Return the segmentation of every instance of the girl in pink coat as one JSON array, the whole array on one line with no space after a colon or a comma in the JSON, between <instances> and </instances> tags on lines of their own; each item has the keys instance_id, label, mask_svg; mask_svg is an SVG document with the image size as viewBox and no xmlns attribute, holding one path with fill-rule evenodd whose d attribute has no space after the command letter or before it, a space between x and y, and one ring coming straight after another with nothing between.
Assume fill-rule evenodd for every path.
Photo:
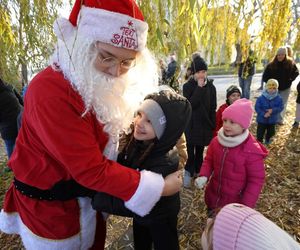
<instances>
[{"instance_id":1,"label":"girl in pink coat","mask_svg":"<svg viewBox=\"0 0 300 250\"><path fill-rule=\"evenodd\" d=\"M252 208L255 206L264 183L265 176L264 163L264 159L268 153L265 147L257 141L248 129L251 123L253 113L252 102L244 98L236 101L224 110L222 116L223 122L223 126L219 131L217 136L212 140L210 144L198 178L195 181L195 185L199 188L203 188L208 181L205 191L205 200L208 210L209 217L213 215L213 211L230 203L240 203Z\"/></svg>"}]
</instances>

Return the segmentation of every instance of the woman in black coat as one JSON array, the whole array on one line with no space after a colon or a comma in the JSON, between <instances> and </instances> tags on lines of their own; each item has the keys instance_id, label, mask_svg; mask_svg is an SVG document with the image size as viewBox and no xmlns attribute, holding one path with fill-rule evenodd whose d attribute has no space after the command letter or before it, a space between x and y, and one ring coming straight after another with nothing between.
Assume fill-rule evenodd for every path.
<instances>
[{"instance_id":1,"label":"woman in black coat","mask_svg":"<svg viewBox=\"0 0 300 250\"><path fill-rule=\"evenodd\" d=\"M193 55L193 60L191 66L193 76L183 85L183 95L190 101L192 108L192 116L185 132L187 143L188 159L185 167L184 186L189 188L191 184L191 178L199 173L203 160L203 154L205 146L209 145L210 142L213 137L213 132L215 128L217 99L216 98L216 89L213 84L213 80L207 79L207 64L200 55L197 53Z\"/></svg>"},{"instance_id":2,"label":"woman in black coat","mask_svg":"<svg viewBox=\"0 0 300 250\"><path fill-rule=\"evenodd\" d=\"M12 86L5 83L0 78L0 132L1 136L5 143L5 146L7 153L9 159L13 151L18 133L17 123L17 119L18 115L22 108Z\"/></svg>"},{"instance_id":3,"label":"woman in black coat","mask_svg":"<svg viewBox=\"0 0 300 250\"><path fill-rule=\"evenodd\" d=\"M278 91L279 95L283 98L284 110L280 114L278 122L279 125L282 125L285 113L290 92L292 83L296 78L299 74L299 71L295 63L291 58L287 57L287 51L286 47L280 47L277 51L276 55L272 61L267 65L264 71L262 78L265 83L272 78L277 80L279 84Z\"/></svg>"}]
</instances>

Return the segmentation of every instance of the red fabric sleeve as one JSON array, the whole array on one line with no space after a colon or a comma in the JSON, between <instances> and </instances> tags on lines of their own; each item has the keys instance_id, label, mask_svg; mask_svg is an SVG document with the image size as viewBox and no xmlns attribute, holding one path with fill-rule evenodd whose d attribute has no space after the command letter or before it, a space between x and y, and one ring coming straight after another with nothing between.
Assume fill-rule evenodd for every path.
<instances>
[{"instance_id":1,"label":"red fabric sleeve","mask_svg":"<svg viewBox=\"0 0 300 250\"><path fill-rule=\"evenodd\" d=\"M124 167L119 164L104 157L99 145L99 140L101 143L101 137L106 140L105 135L103 131L99 131L100 138L97 138L93 118L93 116L89 114L83 117L68 101L62 98L49 98L34 107L29 117L34 125L35 130L47 153L57 162L78 182L84 186L99 191L108 193L127 201L135 192L138 186L140 177L140 172Z\"/></svg>"}]
</instances>

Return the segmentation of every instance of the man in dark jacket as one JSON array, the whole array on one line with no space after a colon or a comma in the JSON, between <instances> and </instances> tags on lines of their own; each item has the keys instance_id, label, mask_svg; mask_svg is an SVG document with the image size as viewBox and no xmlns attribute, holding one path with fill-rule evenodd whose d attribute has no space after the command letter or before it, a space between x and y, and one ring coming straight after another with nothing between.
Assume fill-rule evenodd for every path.
<instances>
[{"instance_id":1,"label":"man in dark jacket","mask_svg":"<svg viewBox=\"0 0 300 250\"><path fill-rule=\"evenodd\" d=\"M170 86L172 88L176 90L178 89L178 86L176 84L175 74L177 69L177 63L175 55L171 55L170 57L170 61L167 67L166 74L165 73L165 78L166 84Z\"/></svg>"},{"instance_id":2,"label":"man in dark jacket","mask_svg":"<svg viewBox=\"0 0 300 250\"><path fill-rule=\"evenodd\" d=\"M18 134L17 123L17 117L21 110L22 110L22 106L19 101L14 91L15 91L11 85L7 84L0 79L0 130L1 136L5 143L5 147L7 152L8 158L10 158L14 148L16 139Z\"/></svg>"},{"instance_id":3,"label":"man in dark jacket","mask_svg":"<svg viewBox=\"0 0 300 250\"><path fill-rule=\"evenodd\" d=\"M188 159L185 167L184 186L189 188L191 184L191 178L199 173L203 160L203 154L205 146L209 145L210 142L213 137L213 132L215 128L216 120L216 108L217 104L216 95L216 89L213 84L213 80L207 79L207 70L208 68L206 63L199 53L195 53L192 57L193 58L191 66L193 76L183 85L183 94L190 102L192 106L192 116L185 132L187 143Z\"/></svg>"},{"instance_id":4,"label":"man in dark jacket","mask_svg":"<svg viewBox=\"0 0 300 250\"><path fill-rule=\"evenodd\" d=\"M238 75L239 85L242 90L242 93L241 98L251 99L250 98L250 91L253 75L255 74L256 70L255 66L256 60L256 58L253 51L251 49L247 58L247 59L239 64Z\"/></svg>"}]
</instances>

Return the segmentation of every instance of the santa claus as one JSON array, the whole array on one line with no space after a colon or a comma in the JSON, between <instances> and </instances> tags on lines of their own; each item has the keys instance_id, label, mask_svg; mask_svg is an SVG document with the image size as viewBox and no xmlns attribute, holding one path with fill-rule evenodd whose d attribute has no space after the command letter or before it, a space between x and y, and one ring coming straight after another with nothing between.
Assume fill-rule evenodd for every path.
<instances>
[{"instance_id":1,"label":"santa claus","mask_svg":"<svg viewBox=\"0 0 300 250\"><path fill-rule=\"evenodd\" d=\"M50 66L41 72L32 80L27 91L21 129L17 141L15 150L8 164L13 171L15 178L6 194L3 208L0 214L0 229L6 233L20 235L26 249L104 249L105 233L105 220L91 208L90 199L72 189L58 189L57 183L69 184L76 183L89 189L104 192L123 199L127 208L142 216L149 212L162 195L171 195L179 191L182 183L179 171L163 179L161 175L146 171L139 172L122 166L115 162L118 144L118 135L129 127L136 107L146 94L154 90L157 85L156 63L145 46L148 27L138 6L131 0L76 0L75 4L68 20L60 18L55 24L55 32L58 37L57 47L52 57Z\"/></svg>"}]
</instances>

